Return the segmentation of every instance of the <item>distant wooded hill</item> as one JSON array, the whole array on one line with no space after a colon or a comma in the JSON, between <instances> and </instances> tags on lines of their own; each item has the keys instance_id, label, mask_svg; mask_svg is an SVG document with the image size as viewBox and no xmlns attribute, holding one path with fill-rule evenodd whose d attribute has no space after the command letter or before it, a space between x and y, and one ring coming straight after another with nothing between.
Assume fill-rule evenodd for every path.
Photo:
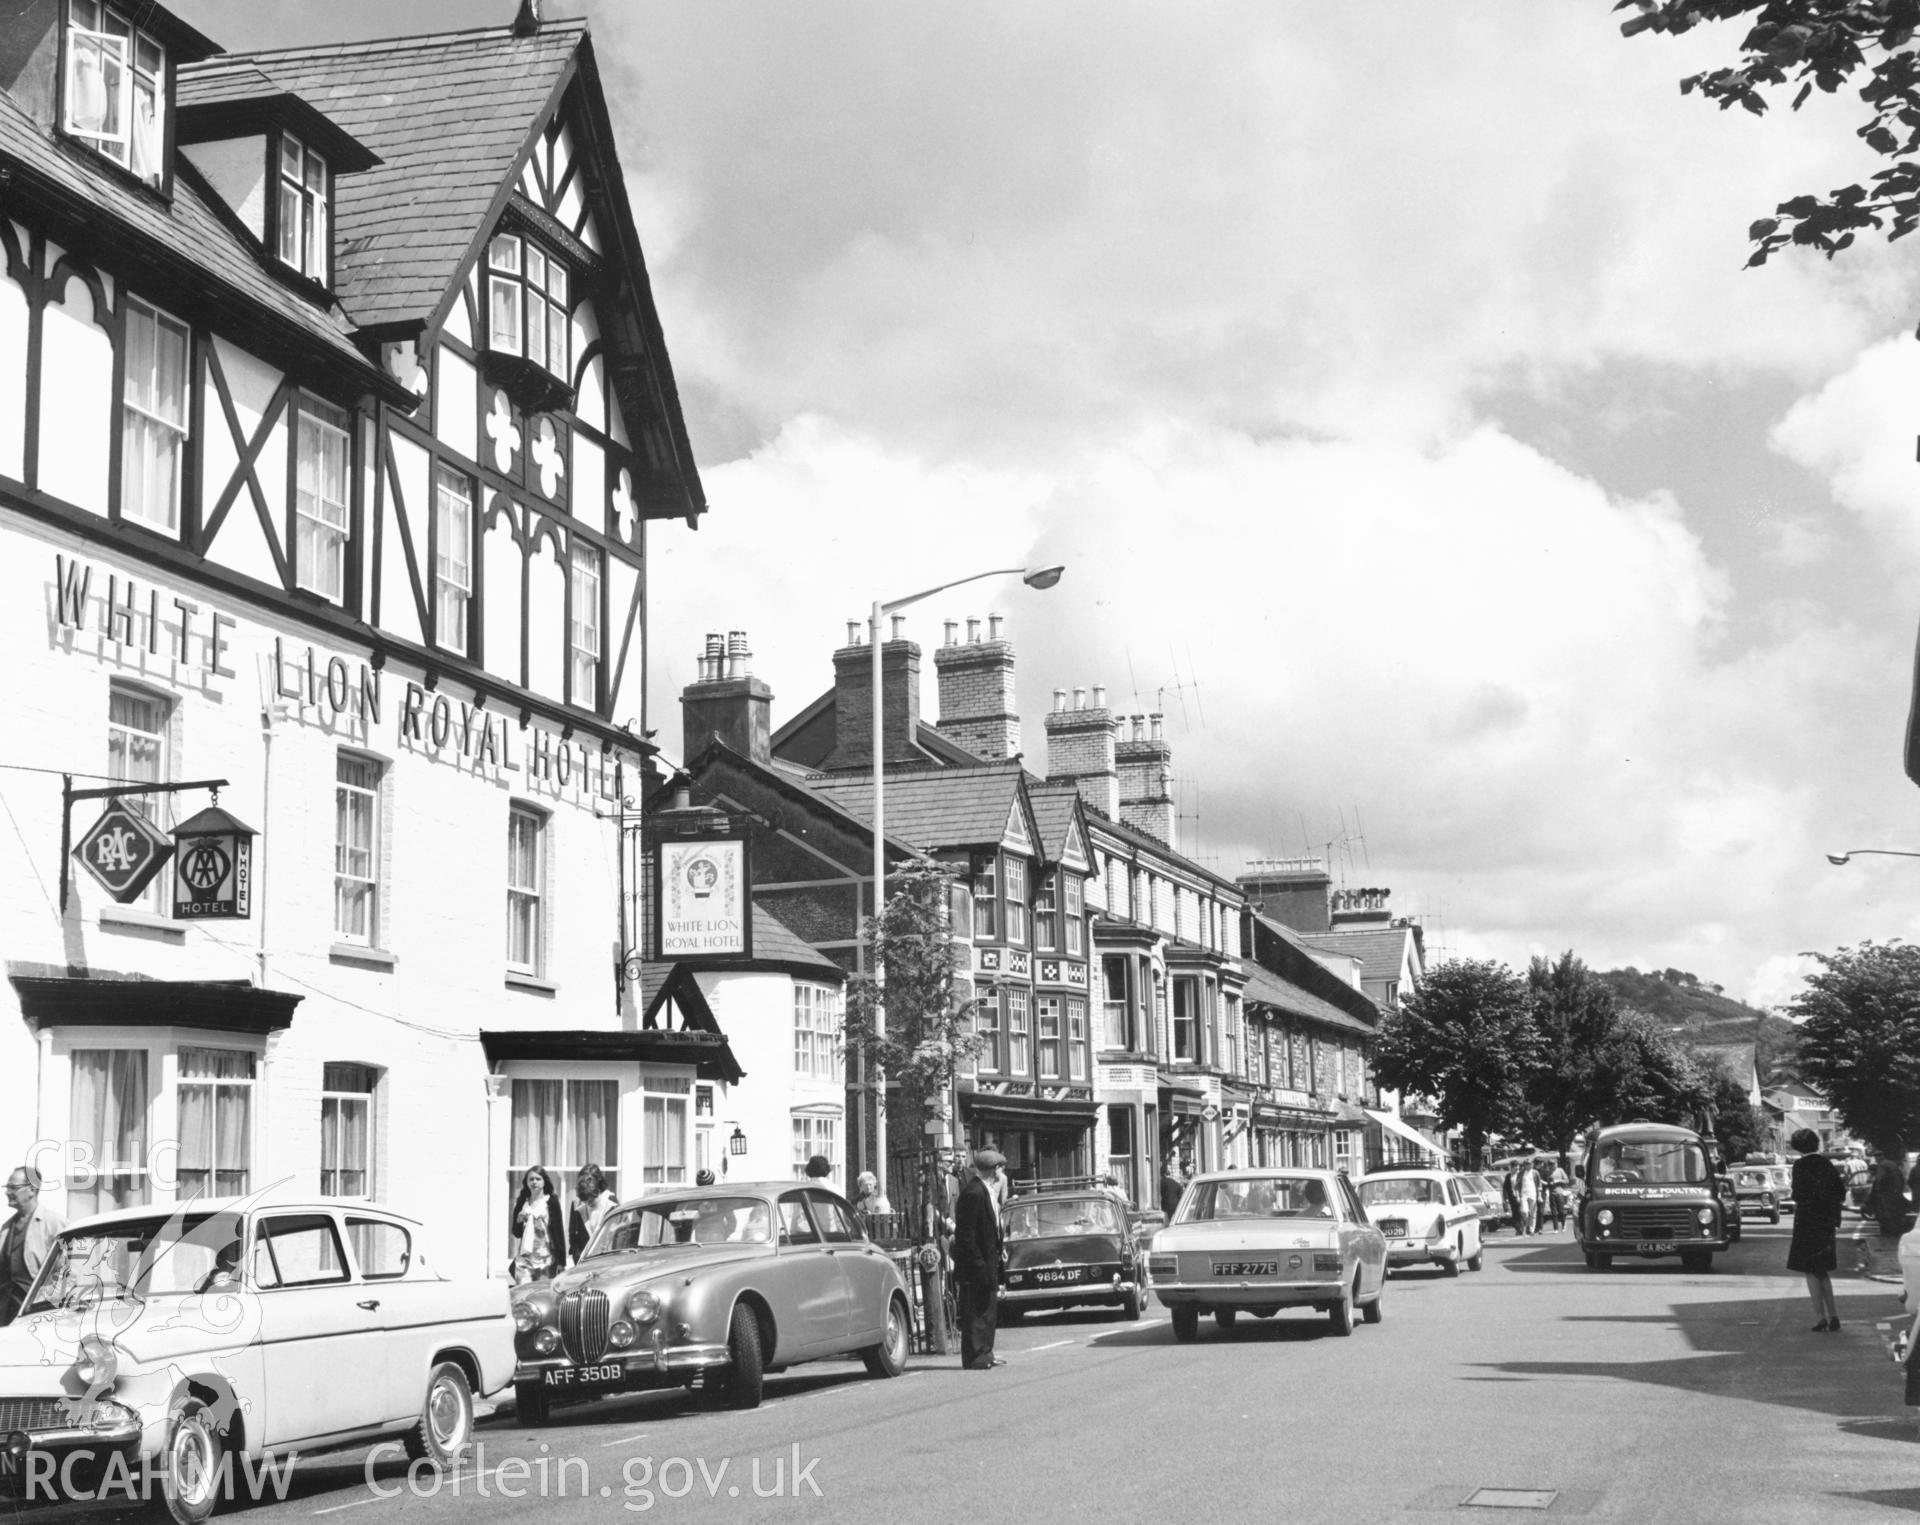
<instances>
[{"instance_id":1,"label":"distant wooded hill","mask_svg":"<svg viewBox=\"0 0 1920 1525\"><path fill-rule=\"evenodd\" d=\"M1763 1084L1796 1068L1798 1028L1791 1022L1725 996L1719 986L1701 982L1691 973L1674 969L1646 971L1630 968L1600 972L1597 977L1613 990L1618 1001L1679 1030L1677 1035L1691 1047L1753 1041L1756 1046L1756 1065Z\"/></svg>"}]
</instances>

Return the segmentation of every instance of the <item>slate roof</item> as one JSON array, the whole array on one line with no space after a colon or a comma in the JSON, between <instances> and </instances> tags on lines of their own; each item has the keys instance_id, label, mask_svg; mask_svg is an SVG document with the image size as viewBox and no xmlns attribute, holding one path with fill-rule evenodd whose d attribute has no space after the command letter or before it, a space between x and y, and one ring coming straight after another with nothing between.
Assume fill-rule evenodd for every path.
<instances>
[{"instance_id":1,"label":"slate roof","mask_svg":"<svg viewBox=\"0 0 1920 1525\"><path fill-rule=\"evenodd\" d=\"M56 145L50 134L8 95L0 91L0 163L11 162L67 200L81 202L95 213L121 252L141 253L143 244L162 258L188 261L228 299L260 312L285 343L319 348L357 375L362 385L377 384L390 394L398 389L349 341L346 323L280 284L261 267L257 248L216 210L220 202L185 160L177 158L171 201L162 201Z\"/></svg>"},{"instance_id":2,"label":"slate roof","mask_svg":"<svg viewBox=\"0 0 1920 1525\"><path fill-rule=\"evenodd\" d=\"M759 970L764 963L791 966L787 972L798 974L810 970L814 978L837 984L845 983L846 971L807 944L774 915L756 902L752 906L754 960L744 966L748 971ZM643 1012L648 1010L675 970L683 965L696 971L723 972L727 966L717 962L705 965L698 957L680 960L646 961L641 967L639 1007Z\"/></svg>"},{"instance_id":3,"label":"slate roof","mask_svg":"<svg viewBox=\"0 0 1920 1525\"><path fill-rule=\"evenodd\" d=\"M888 774L885 784L886 834L920 848L966 847L1000 843L1021 793L1023 772L1017 764L971 768L942 768ZM806 785L870 826L872 821L872 781L869 775L833 775L813 777Z\"/></svg>"},{"instance_id":4,"label":"slate roof","mask_svg":"<svg viewBox=\"0 0 1920 1525\"><path fill-rule=\"evenodd\" d=\"M1362 1034L1371 1035L1374 1030L1370 1025L1348 1014L1324 999L1293 984L1255 963L1246 963L1246 981L1242 994L1242 1001L1272 1006L1289 1013Z\"/></svg>"},{"instance_id":5,"label":"slate roof","mask_svg":"<svg viewBox=\"0 0 1920 1525\"><path fill-rule=\"evenodd\" d=\"M1028 779L1028 795L1041 839L1043 856L1050 862L1059 862L1064 854L1075 816L1075 804L1079 797L1077 788L1069 783L1051 784Z\"/></svg>"},{"instance_id":6,"label":"slate roof","mask_svg":"<svg viewBox=\"0 0 1920 1525\"><path fill-rule=\"evenodd\" d=\"M431 317L473 246L490 228L492 211L546 107L564 81L588 27L583 20L550 20L534 36L517 37L507 28L227 55L208 67L223 70L250 64L330 118L384 160L381 166L337 181L335 293L348 316L363 327L422 320ZM179 71L183 91L200 70L190 66Z\"/></svg>"},{"instance_id":7,"label":"slate roof","mask_svg":"<svg viewBox=\"0 0 1920 1525\"><path fill-rule=\"evenodd\" d=\"M1336 929L1327 932L1297 933L1300 941L1311 949L1353 957L1360 961L1363 980L1399 980L1406 962L1405 950L1414 933L1409 926L1396 927Z\"/></svg>"},{"instance_id":8,"label":"slate roof","mask_svg":"<svg viewBox=\"0 0 1920 1525\"><path fill-rule=\"evenodd\" d=\"M1160 838L1128 823L1108 816L1090 804L1087 809L1090 836L1096 839L1103 834L1111 835L1162 859L1179 865L1184 871L1230 893L1232 902L1237 905L1244 899L1244 890L1238 883L1200 865Z\"/></svg>"}]
</instances>

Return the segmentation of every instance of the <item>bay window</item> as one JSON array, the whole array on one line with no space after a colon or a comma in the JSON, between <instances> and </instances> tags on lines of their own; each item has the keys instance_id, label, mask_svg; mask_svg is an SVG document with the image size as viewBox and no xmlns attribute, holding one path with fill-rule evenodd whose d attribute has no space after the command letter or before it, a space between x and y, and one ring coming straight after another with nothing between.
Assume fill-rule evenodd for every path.
<instances>
[{"instance_id":1,"label":"bay window","mask_svg":"<svg viewBox=\"0 0 1920 1525\"><path fill-rule=\"evenodd\" d=\"M1027 934L1028 866L1024 859L1009 857L1005 861L1004 882L1005 935L1009 943L1018 945L1026 942Z\"/></svg>"},{"instance_id":2,"label":"bay window","mask_svg":"<svg viewBox=\"0 0 1920 1525\"><path fill-rule=\"evenodd\" d=\"M500 234L491 241L488 254L489 346L495 352L519 356L539 365L563 382L571 378L569 283L567 267L531 239L516 234Z\"/></svg>"},{"instance_id":3,"label":"bay window","mask_svg":"<svg viewBox=\"0 0 1920 1525\"><path fill-rule=\"evenodd\" d=\"M256 1055L247 1050L183 1047L178 1052L177 1108L179 1137L177 1188L179 1198L243 1195L250 1189L253 1099Z\"/></svg>"},{"instance_id":4,"label":"bay window","mask_svg":"<svg viewBox=\"0 0 1920 1525\"><path fill-rule=\"evenodd\" d=\"M1103 1018L1102 1047L1133 1052L1137 1049L1132 961L1126 957L1109 955L1102 958Z\"/></svg>"},{"instance_id":5,"label":"bay window","mask_svg":"<svg viewBox=\"0 0 1920 1525\"><path fill-rule=\"evenodd\" d=\"M1172 1052L1171 1057L1177 1061L1197 1062L1200 1058L1200 1021L1198 980L1182 976L1173 980Z\"/></svg>"},{"instance_id":6,"label":"bay window","mask_svg":"<svg viewBox=\"0 0 1920 1525\"><path fill-rule=\"evenodd\" d=\"M508 1180L509 1202L518 1193L526 1170L538 1164L548 1171L564 1208L573 1198L573 1183L582 1165L597 1164L605 1174L609 1190L620 1196L618 1105L619 1085L613 1080L514 1077L512 1085ZM682 1096L682 1147L684 1151L684 1100Z\"/></svg>"},{"instance_id":7,"label":"bay window","mask_svg":"<svg viewBox=\"0 0 1920 1525\"><path fill-rule=\"evenodd\" d=\"M1020 989L1010 989L1005 992L1006 1010L1007 1057L1006 1074L1023 1075L1030 1073L1030 993Z\"/></svg>"},{"instance_id":8,"label":"bay window","mask_svg":"<svg viewBox=\"0 0 1920 1525\"><path fill-rule=\"evenodd\" d=\"M1085 1081L1089 1074L1088 1034L1087 1030L1088 1004L1084 997L1067 997L1066 1005L1068 1028L1069 1078L1074 1081Z\"/></svg>"},{"instance_id":9,"label":"bay window","mask_svg":"<svg viewBox=\"0 0 1920 1525\"><path fill-rule=\"evenodd\" d=\"M796 981L794 987L794 1074L801 1078L837 1081L840 1077L840 1067L836 1050L839 1026L836 993L831 987Z\"/></svg>"},{"instance_id":10,"label":"bay window","mask_svg":"<svg viewBox=\"0 0 1920 1525\"><path fill-rule=\"evenodd\" d=\"M1063 1078L1062 1031L1062 1002L1060 997L1040 994L1037 998L1037 1078L1041 1080L1058 1080Z\"/></svg>"},{"instance_id":11,"label":"bay window","mask_svg":"<svg viewBox=\"0 0 1920 1525\"><path fill-rule=\"evenodd\" d=\"M1036 888L1032 908L1034 947L1038 952L1054 952L1059 948L1059 920L1056 897L1055 878L1049 877L1042 880Z\"/></svg>"},{"instance_id":12,"label":"bay window","mask_svg":"<svg viewBox=\"0 0 1920 1525\"><path fill-rule=\"evenodd\" d=\"M1078 956L1084 952L1085 916L1082 879L1062 873L1063 924L1065 937L1064 950L1069 956Z\"/></svg>"},{"instance_id":13,"label":"bay window","mask_svg":"<svg viewBox=\"0 0 1920 1525\"><path fill-rule=\"evenodd\" d=\"M1003 1068L1001 1050L1001 1027L999 1003L990 995L974 1007L975 1033L979 1040L975 1054L978 1070L999 1073Z\"/></svg>"},{"instance_id":14,"label":"bay window","mask_svg":"<svg viewBox=\"0 0 1920 1525\"><path fill-rule=\"evenodd\" d=\"M649 1185L685 1184L688 1179L688 1128L689 1096L686 1090L687 1082L648 1078L643 1099L643 1181Z\"/></svg>"},{"instance_id":15,"label":"bay window","mask_svg":"<svg viewBox=\"0 0 1920 1525\"><path fill-rule=\"evenodd\" d=\"M70 1139L84 1150L82 1169L71 1173L67 1188L67 1215L71 1219L123 1207L145 1205L151 1200L148 1167L148 1055L145 1049L75 1049L70 1056Z\"/></svg>"},{"instance_id":16,"label":"bay window","mask_svg":"<svg viewBox=\"0 0 1920 1525\"><path fill-rule=\"evenodd\" d=\"M991 939L999 936L998 858L988 854L975 868L972 884L973 916L973 934L976 939Z\"/></svg>"}]
</instances>

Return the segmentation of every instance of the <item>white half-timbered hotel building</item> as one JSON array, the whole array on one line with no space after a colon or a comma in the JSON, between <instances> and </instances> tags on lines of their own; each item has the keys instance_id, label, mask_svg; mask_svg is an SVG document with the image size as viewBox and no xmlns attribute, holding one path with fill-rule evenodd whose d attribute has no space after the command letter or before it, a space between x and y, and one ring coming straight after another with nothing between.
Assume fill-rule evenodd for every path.
<instances>
[{"instance_id":1,"label":"white half-timbered hotel building","mask_svg":"<svg viewBox=\"0 0 1920 1525\"><path fill-rule=\"evenodd\" d=\"M274 1187L378 1198L429 1220L443 1264L501 1270L510 1179L521 1166L604 1164L622 1192L691 1177L714 1117L707 1096L740 1074L725 1038L669 1000L648 1017L623 933L621 799L647 792L644 663L648 527L705 509L585 24L543 21L530 0L510 27L234 56L148 0L22 0L0 39L0 643L6 665L0 762L0 1164L36 1163L58 1212ZM171 867L133 903L118 904L77 861L62 910L62 774L75 787L224 779L217 803L257 832L250 918L177 920ZM206 789L137 797L136 808L164 830L210 803ZM106 805L83 799L70 812L77 841Z\"/></svg>"}]
</instances>

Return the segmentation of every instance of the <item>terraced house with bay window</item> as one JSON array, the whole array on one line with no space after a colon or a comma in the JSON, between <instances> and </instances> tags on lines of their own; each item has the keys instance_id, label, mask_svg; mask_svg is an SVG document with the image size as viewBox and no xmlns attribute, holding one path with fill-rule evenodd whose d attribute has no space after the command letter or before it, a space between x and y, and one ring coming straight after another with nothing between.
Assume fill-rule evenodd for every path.
<instances>
[{"instance_id":1,"label":"terraced house with bay window","mask_svg":"<svg viewBox=\"0 0 1920 1525\"><path fill-rule=\"evenodd\" d=\"M632 911L638 864L619 817L654 775L644 680L649 537L705 510L587 26L490 3L496 25L441 35L229 55L161 5L110 0L19 0L0 39L0 353L0 559L0 636L9 666L0 791L12 827L0 844L0 1155L40 1165L63 1212L272 1186L383 1200L435 1221L443 1260L471 1269L504 1265L509 1184L524 1166L604 1165L620 1190L689 1173L703 1097L740 1069L703 1003L641 1000ZM223 848L195 836L142 887L179 826L231 825Z\"/></svg>"}]
</instances>

